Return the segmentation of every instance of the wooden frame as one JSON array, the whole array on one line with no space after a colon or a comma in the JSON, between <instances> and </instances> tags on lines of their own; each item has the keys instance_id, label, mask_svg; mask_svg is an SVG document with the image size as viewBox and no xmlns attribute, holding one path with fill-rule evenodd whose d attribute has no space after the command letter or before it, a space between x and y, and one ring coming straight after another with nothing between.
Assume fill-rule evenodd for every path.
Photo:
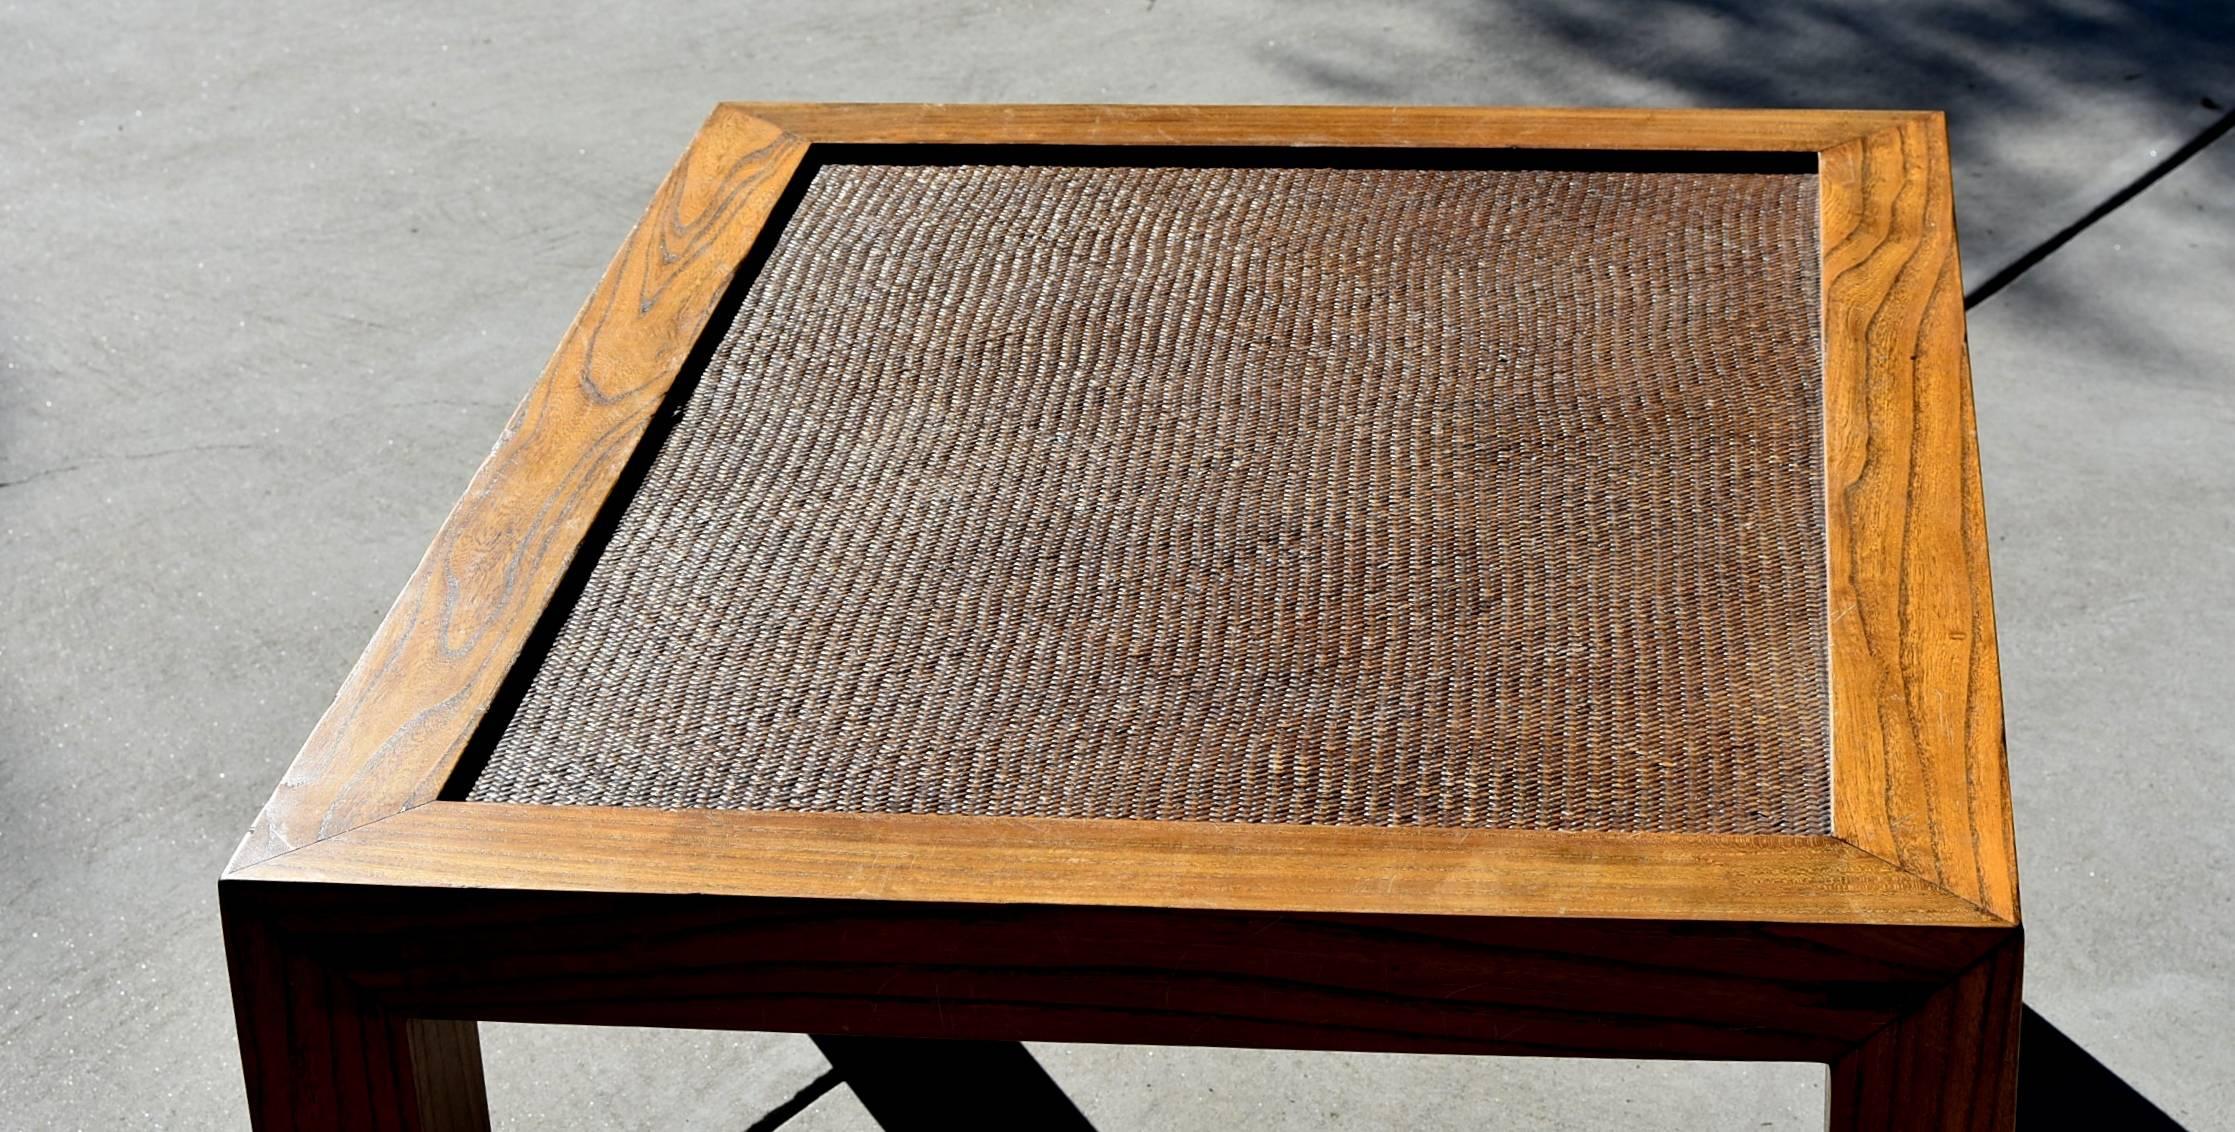
<instances>
[{"instance_id":1,"label":"wooden frame","mask_svg":"<svg viewBox=\"0 0 2235 1132\"><path fill-rule=\"evenodd\" d=\"M652 202L234 857L220 886L251 1105L260 1127L478 1127L485 1123L471 1018L628 1023L928 1036L1819 1060L1831 1064L1836 1128L2008 1127L2015 1080L2019 915L1989 583L1944 127L1936 113L1864 112L792 105L719 106ZM915 143L1427 147L1815 153L1821 188L1834 837L1766 837L1377 829L491 805L442 800L443 788L721 300L817 147Z\"/></svg>"}]
</instances>

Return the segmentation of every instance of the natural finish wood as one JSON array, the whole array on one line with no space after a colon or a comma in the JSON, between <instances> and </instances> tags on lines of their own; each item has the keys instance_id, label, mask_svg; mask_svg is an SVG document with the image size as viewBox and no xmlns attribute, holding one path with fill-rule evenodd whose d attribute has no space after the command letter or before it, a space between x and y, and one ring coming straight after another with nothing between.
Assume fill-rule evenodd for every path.
<instances>
[{"instance_id":1,"label":"natural finish wood","mask_svg":"<svg viewBox=\"0 0 2235 1132\"><path fill-rule=\"evenodd\" d=\"M1134 106L737 103L730 106L818 143L1372 146L1770 152L1814 152L1914 118L1915 114L1883 111L1620 109L1558 109L1498 110L1450 107Z\"/></svg>"},{"instance_id":2,"label":"natural finish wood","mask_svg":"<svg viewBox=\"0 0 2235 1132\"><path fill-rule=\"evenodd\" d=\"M1942 122L1937 116L1912 118L1833 148L1822 155L1827 467L1834 721L1834 827L1837 834L2014 924L2018 914L2014 844L2004 759L2000 690L1976 438L1964 339L1962 295Z\"/></svg>"},{"instance_id":3,"label":"natural finish wood","mask_svg":"<svg viewBox=\"0 0 2235 1132\"><path fill-rule=\"evenodd\" d=\"M467 1132L490 1127L476 1023L409 1017L389 1010L371 993L317 958L298 949L266 919L254 913L239 914L238 886L225 888L222 910L251 1120L258 1128L377 1129L417 1132Z\"/></svg>"},{"instance_id":4,"label":"natural finish wood","mask_svg":"<svg viewBox=\"0 0 2235 1132\"><path fill-rule=\"evenodd\" d=\"M432 549L234 859L238 868L429 801L446 778L628 452L791 172L811 145L862 142L1094 141L1223 144L1442 144L1799 149L1823 143L1829 439L1833 486L1835 825L1840 837L1916 872L2007 922L2015 911L1989 607L1978 524L1976 451L1926 452L1915 461L1924 494L1909 513L1885 498L1906 483L1889 460L1858 467L1861 453L1905 450L1909 424L1897 398L1914 381L1969 403L1961 363L1961 313L1944 287L1919 289L1913 260L1933 263L1932 283L1955 277L1938 116L1887 112L1512 111L1356 108L729 106L719 109L667 185ZM1950 636L1907 604L1922 595L1960 592L1979 630L1963 643L1972 693L1959 714L1926 709L1951 702L1929 671L1905 675L1903 651L1948 656ZM1954 500L1966 554L1942 555L1947 497L1931 495L1940 472L1967 481ZM1909 523L1923 535L1898 573L1866 556L1904 544ZM1576 913L1657 915L1655 904L1577 907ZM1904 327L1924 366L1887 327Z\"/></svg>"},{"instance_id":5,"label":"natural finish wood","mask_svg":"<svg viewBox=\"0 0 2235 1132\"><path fill-rule=\"evenodd\" d=\"M252 862L434 799L665 394L804 151L802 143L768 124L726 107L716 112L654 198L646 217L629 238L469 487L235 856L236 863Z\"/></svg>"},{"instance_id":6,"label":"natural finish wood","mask_svg":"<svg viewBox=\"0 0 2235 1132\"><path fill-rule=\"evenodd\" d=\"M237 872L241 879L586 891L1335 912L1634 918L1647 909L1666 919L1998 926L2001 921L1878 858L1832 838L1548 833L1498 830L1394 829L901 815L698 811L436 802Z\"/></svg>"},{"instance_id":7,"label":"natural finish wood","mask_svg":"<svg viewBox=\"0 0 2235 1132\"><path fill-rule=\"evenodd\" d=\"M1870 1037L1832 1065L1829 1105L1832 1132L1942 1132L1946 1130L2007 1130L2015 1127L2018 1043L2022 1014L2020 975L2022 943L2014 936L1914 1010Z\"/></svg>"},{"instance_id":8,"label":"natural finish wood","mask_svg":"<svg viewBox=\"0 0 2235 1132\"><path fill-rule=\"evenodd\" d=\"M258 1127L485 1127L472 1018L706 1026L910 1036L1176 1042L1346 1049L1808 1059L1833 1063L1837 1128L2004 1127L2014 1044L2018 910L1984 534L1943 128L1937 115L1906 113L1139 107L737 106L720 107L660 191L238 851L220 886L251 1110ZM1520 147L1818 153L1822 193L1834 837L1693 837L490 806L436 800L725 293L800 169L848 144Z\"/></svg>"},{"instance_id":9,"label":"natural finish wood","mask_svg":"<svg viewBox=\"0 0 2235 1132\"><path fill-rule=\"evenodd\" d=\"M1537 1053L1831 1060L1913 1008L2004 936L1995 929L1311 914L1158 908L617 894L292 883L240 885L233 904L288 948L401 1016L744 1029L913 1037L1170 1043L1421 1052Z\"/></svg>"}]
</instances>

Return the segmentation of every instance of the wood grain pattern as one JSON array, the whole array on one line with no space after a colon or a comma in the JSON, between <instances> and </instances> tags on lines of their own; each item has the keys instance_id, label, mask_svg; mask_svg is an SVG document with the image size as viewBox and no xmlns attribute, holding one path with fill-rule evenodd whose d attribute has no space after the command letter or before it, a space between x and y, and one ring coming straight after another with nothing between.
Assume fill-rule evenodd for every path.
<instances>
[{"instance_id":1,"label":"wood grain pattern","mask_svg":"<svg viewBox=\"0 0 2235 1132\"><path fill-rule=\"evenodd\" d=\"M2000 921L1871 855L1831 838L1591 834L1493 830L1397 829L832 813L771 813L436 802L238 872L241 879L755 896L1351 912L1994 926Z\"/></svg>"},{"instance_id":2,"label":"wood grain pattern","mask_svg":"<svg viewBox=\"0 0 2235 1132\"><path fill-rule=\"evenodd\" d=\"M1831 1132L1988 1132L2015 1128L2019 1037L2022 1015L2020 968L2022 941L2014 935L1914 1010L1870 1037L1832 1065L1829 1103Z\"/></svg>"},{"instance_id":3,"label":"wood grain pattern","mask_svg":"<svg viewBox=\"0 0 2235 1132\"><path fill-rule=\"evenodd\" d=\"M1831 598L1834 833L2014 923L2019 914L1991 593L1944 130L1937 117L1918 117L1834 148L1823 155L1824 306L1826 321L1826 445Z\"/></svg>"},{"instance_id":4,"label":"wood grain pattern","mask_svg":"<svg viewBox=\"0 0 2235 1132\"><path fill-rule=\"evenodd\" d=\"M645 220L632 234L442 530L235 855L243 865L388 815L434 797L547 602L556 584L803 152L803 145L765 122L725 109L716 113L656 195Z\"/></svg>"},{"instance_id":5,"label":"wood grain pattern","mask_svg":"<svg viewBox=\"0 0 2235 1132\"><path fill-rule=\"evenodd\" d=\"M413 1018L390 1011L343 974L296 949L260 914L240 914L240 900L221 900L240 1045L252 1124L264 1129L405 1130L409 1132L468 1132L490 1127L476 1023Z\"/></svg>"},{"instance_id":6,"label":"wood grain pattern","mask_svg":"<svg viewBox=\"0 0 2235 1132\"><path fill-rule=\"evenodd\" d=\"M1816 151L1916 116L1907 112L1877 111L1497 108L1416 107L964 105L735 103L731 106L817 143L1377 146L1772 152Z\"/></svg>"},{"instance_id":7,"label":"wood grain pattern","mask_svg":"<svg viewBox=\"0 0 2235 1132\"><path fill-rule=\"evenodd\" d=\"M1398 1051L1590 1054L1830 1060L1912 1009L2006 935L2005 929L1719 924L1526 918L1323 915L1230 911L502 891L229 881L236 901L287 946L402 1016L748 1029L905 1037L1139 1042Z\"/></svg>"}]
</instances>

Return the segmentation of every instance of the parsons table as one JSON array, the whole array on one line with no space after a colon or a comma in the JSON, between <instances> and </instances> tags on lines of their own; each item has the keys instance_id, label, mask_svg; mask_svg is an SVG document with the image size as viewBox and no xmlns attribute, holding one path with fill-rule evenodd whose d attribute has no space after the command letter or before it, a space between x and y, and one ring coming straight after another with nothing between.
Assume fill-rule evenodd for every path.
<instances>
[{"instance_id":1,"label":"parsons table","mask_svg":"<svg viewBox=\"0 0 2235 1132\"><path fill-rule=\"evenodd\" d=\"M1835 1129L2009 1128L2014 1097L2021 937L1988 571L1944 126L1934 113L723 104L672 171L236 853L219 886L249 1105L258 1128L483 1128L477 1019L724 1028L857 1036L1826 1062Z\"/></svg>"}]
</instances>

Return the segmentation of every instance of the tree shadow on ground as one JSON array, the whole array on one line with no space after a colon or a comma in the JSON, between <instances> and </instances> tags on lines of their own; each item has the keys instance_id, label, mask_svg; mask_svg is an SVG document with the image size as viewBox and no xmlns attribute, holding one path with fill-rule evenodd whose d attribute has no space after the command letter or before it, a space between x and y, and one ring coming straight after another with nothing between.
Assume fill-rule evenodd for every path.
<instances>
[{"instance_id":1,"label":"tree shadow on ground","mask_svg":"<svg viewBox=\"0 0 2235 1132\"><path fill-rule=\"evenodd\" d=\"M1686 0L1657 4L1594 0L1505 3L1446 1L1386 12L1378 31L1359 35L1353 4L1307 3L1297 31L1261 48L1268 64L1335 102L1507 103L1522 89L1531 103L1551 105L1750 106L1944 109L1949 117L1970 282L1976 284L2086 212L2112 190L2235 104L2235 5L2178 2L2106 3L2066 0L2024 4L1753 4L1735 0Z\"/></svg>"}]
</instances>

